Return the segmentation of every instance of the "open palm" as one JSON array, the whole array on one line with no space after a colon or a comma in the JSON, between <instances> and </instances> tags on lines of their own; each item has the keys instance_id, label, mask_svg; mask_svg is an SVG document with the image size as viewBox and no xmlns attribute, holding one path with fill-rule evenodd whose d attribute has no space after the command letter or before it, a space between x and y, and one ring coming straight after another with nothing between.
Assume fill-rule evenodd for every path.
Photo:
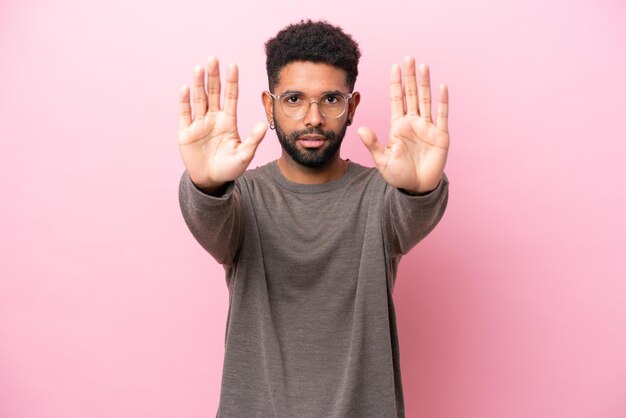
<instances>
[{"instance_id":1,"label":"open palm","mask_svg":"<svg viewBox=\"0 0 626 418\"><path fill-rule=\"evenodd\" d=\"M447 159L449 144L448 119L448 93L446 85L440 85L437 118L437 124L433 123L431 112L430 78L428 66L424 65L420 66L420 84L418 89L414 61L413 57L405 57L405 66L404 85L400 69L397 65L392 66L390 85L391 113L391 126L387 146L382 146L371 129L364 127L360 128L358 132L370 152L379 171L388 184L415 194L426 193L436 188L442 176Z\"/></svg>"},{"instance_id":2,"label":"open palm","mask_svg":"<svg viewBox=\"0 0 626 418\"><path fill-rule=\"evenodd\" d=\"M238 68L234 63L230 65L227 73L224 106L220 108L220 86L219 64L216 58L210 57L208 61L206 91L203 67L197 66L194 71L194 114L192 119L189 87L183 86L180 99L180 122L178 134L179 147L183 161L191 179L198 187L209 190L217 189L226 182L234 180L245 171L266 131L266 123L260 123L255 126L246 141L241 141L237 128Z\"/></svg>"}]
</instances>

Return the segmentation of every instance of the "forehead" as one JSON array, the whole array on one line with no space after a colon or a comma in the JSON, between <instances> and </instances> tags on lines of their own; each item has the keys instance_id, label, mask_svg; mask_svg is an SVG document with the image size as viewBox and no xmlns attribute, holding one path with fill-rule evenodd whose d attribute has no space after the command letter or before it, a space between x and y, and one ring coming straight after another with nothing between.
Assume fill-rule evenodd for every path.
<instances>
[{"instance_id":1,"label":"forehead","mask_svg":"<svg viewBox=\"0 0 626 418\"><path fill-rule=\"evenodd\" d=\"M327 91L343 91L348 92L347 77L345 71L341 69L325 63L317 63L306 61L295 61L286 65L280 69L278 83L275 88L278 94L282 93L288 90L293 90L311 94L318 94Z\"/></svg>"}]
</instances>

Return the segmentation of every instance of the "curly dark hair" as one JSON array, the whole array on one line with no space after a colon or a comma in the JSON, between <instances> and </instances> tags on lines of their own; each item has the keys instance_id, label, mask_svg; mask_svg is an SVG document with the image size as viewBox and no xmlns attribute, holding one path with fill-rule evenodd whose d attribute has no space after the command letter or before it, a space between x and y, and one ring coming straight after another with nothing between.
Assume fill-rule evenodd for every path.
<instances>
[{"instance_id":1,"label":"curly dark hair","mask_svg":"<svg viewBox=\"0 0 626 418\"><path fill-rule=\"evenodd\" d=\"M268 76L269 87L272 92L279 81L279 72L286 65L295 61L305 61L328 64L346 71L346 81L351 91L354 87L358 73L358 64L361 54L358 45L351 36L343 32L340 27L334 26L325 21L314 22L310 20L300 20L300 23L291 24L279 31L275 37L270 39L265 44L266 58L266 68Z\"/></svg>"}]
</instances>

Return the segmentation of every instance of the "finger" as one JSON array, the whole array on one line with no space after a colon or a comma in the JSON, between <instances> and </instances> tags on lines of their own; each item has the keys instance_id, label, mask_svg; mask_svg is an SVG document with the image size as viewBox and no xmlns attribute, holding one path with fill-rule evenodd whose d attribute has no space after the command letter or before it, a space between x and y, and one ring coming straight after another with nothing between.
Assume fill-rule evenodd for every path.
<instances>
[{"instance_id":1,"label":"finger","mask_svg":"<svg viewBox=\"0 0 626 418\"><path fill-rule=\"evenodd\" d=\"M391 121L403 116L404 116L404 100L402 88L401 75L400 67L398 65L394 64L391 69L390 84L391 117Z\"/></svg>"},{"instance_id":2,"label":"finger","mask_svg":"<svg viewBox=\"0 0 626 418\"><path fill-rule=\"evenodd\" d=\"M432 122L431 111L431 97L430 80L429 67L425 64L421 64L419 68L419 76L420 82L418 94L419 98L419 112L420 116L424 118L428 121Z\"/></svg>"},{"instance_id":3,"label":"finger","mask_svg":"<svg viewBox=\"0 0 626 418\"><path fill-rule=\"evenodd\" d=\"M238 68L235 63L231 63L228 68L226 80L226 84L224 105L224 111L232 116L236 116L236 112L238 95Z\"/></svg>"},{"instance_id":4,"label":"finger","mask_svg":"<svg viewBox=\"0 0 626 418\"><path fill-rule=\"evenodd\" d=\"M439 98L437 116L437 126L438 130L448 133L448 102L449 102L447 85L441 84L439 88Z\"/></svg>"},{"instance_id":5,"label":"finger","mask_svg":"<svg viewBox=\"0 0 626 418\"><path fill-rule=\"evenodd\" d=\"M194 118L201 119L206 114L207 108L207 99L205 90L204 69L198 65L194 67L193 96L194 94Z\"/></svg>"},{"instance_id":6,"label":"finger","mask_svg":"<svg viewBox=\"0 0 626 418\"><path fill-rule=\"evenodd\" d=\"M241 148L240 155L242 162L247 165L253 158L257 148L260 143L264 137L266 133L268 124L261 122L254 126L250 134L246 140L240 145Z\"/></svg>"},{"instance_id":7,"label":"finger","mask_svg":"<svg viewBox=\"0 0 626 418\"><path fill-rule=\"evenodd\" d=\"M418 102L418 94L416 80L415 65L415 61L413 57L407 56L404 61L405 65L404 78L404 93L406 101L407 115L419 115Z\"/></svg>"},{"instance_id":8,"label":"finger","mask_svg":"<svg viewBox=\"0 0 626 418\"><path fill-rule=\"evenodd\" d=\"M360 127L357 132L362 141L366 147L370 152L375 163L378 165L381 160L384 154L385 148L378 140L373 130L369 128L365 127Z\"/></svg>"},{"instance_id":9,"label":"finger","mask_svg":"<svg viewBox=\"0 0 626 418\"><path fill-rule=\"evenodd\" d=\"M190 94L189 87L186 85L181 86L179 106L180 117L179 120L179 129L183 129L187 127L192 123L192 119L190 101Z\"/></svg>"},{"instance_id":10,"label":"finger","mask_svg":"<svg viewBox=\"0 0 626 418\"><path fill-rule=\"evenodd\" d=\"M220 95L221 89L219 69L219 63L216 57L210 56L207 61L207 77L208 85L207 89L208 95L208 111L220 111Z\"/></svg>"}]
</instances>

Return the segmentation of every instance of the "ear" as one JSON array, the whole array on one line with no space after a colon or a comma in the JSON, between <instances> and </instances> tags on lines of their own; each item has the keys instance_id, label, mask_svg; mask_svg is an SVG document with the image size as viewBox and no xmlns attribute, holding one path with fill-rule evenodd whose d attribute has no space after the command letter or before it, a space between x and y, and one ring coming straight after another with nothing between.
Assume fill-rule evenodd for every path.
<instances>
[{"instance_id":1,"label":"ear","mask_svg":"<svg viewBox=\"0 0 626 418\"><path fill-rule=\"evenodd\" d=\"M360 93L356 91L353 93L348 105L348 120L353 122L356 109L360 102Z\"/></svg>"},{"instance_id":2,"label":"ear","mask_svg":"<svg viewBox=\"0 0 626 418\"><path fill-rule=\"evenodd\" d=\"M264 108L266 116L268 123L272 122L273 120L273 99L270 94L266 91L264 91L261 98L262 100L262 104Z\"/></svg>"}]
</instances>

